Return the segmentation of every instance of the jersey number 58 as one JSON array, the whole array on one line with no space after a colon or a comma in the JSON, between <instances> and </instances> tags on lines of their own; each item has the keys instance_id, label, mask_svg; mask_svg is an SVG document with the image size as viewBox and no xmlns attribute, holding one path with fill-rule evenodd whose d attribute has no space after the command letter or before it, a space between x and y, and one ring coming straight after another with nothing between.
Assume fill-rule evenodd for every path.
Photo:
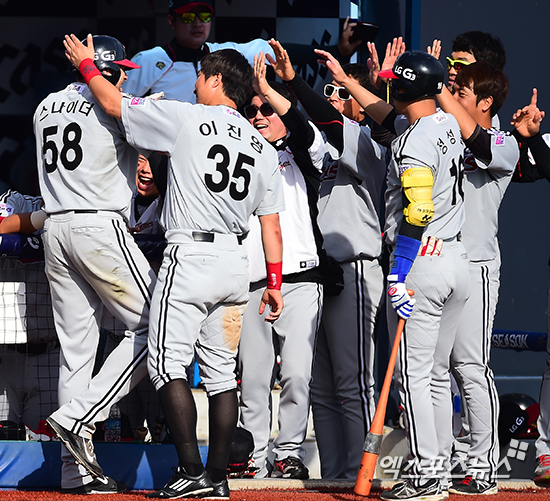
<instances>
[{"instance_id":1,"label":"jersey number 58","mask_svg":"<svg viewBox=\"0 0 550 501\"><path fill-rule=\"evenodd\" d=\"M76 169L83 159L83 153L80 145L80 141L82 137L82 129L78 124L73 122L67 125L63 130L62 140L63 144L60 152L56 143L51 136L56 136L59 128L57 125L46 127L43 131L43 146L42 150L46 172L51 173L55 171L58 166L58 160L61 160L62 165L68 170L72 170ZM46 159L50 151L50 162Z\"/></svg>"}]
</instances>

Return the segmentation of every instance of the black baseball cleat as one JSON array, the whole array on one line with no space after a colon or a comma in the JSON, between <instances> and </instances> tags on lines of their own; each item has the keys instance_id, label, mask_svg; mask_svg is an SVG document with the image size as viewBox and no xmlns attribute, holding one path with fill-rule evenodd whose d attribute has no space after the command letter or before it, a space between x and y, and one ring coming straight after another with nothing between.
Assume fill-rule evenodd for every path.
<instances>
[{"instance_id":1,"label":"black baseball cleat","mask_svg":"<svg viewBox=\"0 0 550 501\"><path fill-rule=\"evenodd\" d=\"M380 496L381 499L387 501L439 501L445 499L445 494L440 482L438 479L430 479L421 487L415 487L410 479L408 479L403 482L395 484L392 489L383 491Z\"/></svg>"},{"instance_id":2,"label":"black baseball cleat","mask_svg":"<svg viewBox=\"0 0 550 501\"><path fill-rule=\"evenodd\" d=\"M57 436L62 442L75 459L77 463L81 464L89 473L95 477L100 477L103 475L103 471L96 458L92 440L81 437L65 428L57 422L51 416L46 419L47 422L55 432Z\"/></svg>"},{"instance_id":3,"label":"black baseball cleat","mask_svg":"<svg viewBox=\"0 0 550 501\"><path fill-rule=\"evenodd\" d=\"M90 483L74 488L61 489L61 492L65 494L114 494L126 492L127 488L126 484L105 476L101 476L96 478Z\"/></svg>"},{"instance_id":4,"label":"black baseball cleat","mask_svg":"<svg viewBox=\"0 0 550 501\"><path fill-rule=\"evenodd\" d=\"M174 474L170 480L165 485L162 489L145 495L146 498L173 499L188 497L201 497L213 491L213 483L205 470L199 477L193 477L186 474L184 469L180 466L173 468Z\"/></svg>"},{"instance_id":5,"label":"black baseball cleat","mask_svg":"<svg viewBox=\"0 0 550 501\"><path fill-rule=\"evenodd\" d=\"M449 488L449 492L454 494L471 495L493 495L498 493L497 483L475 478L471 476L466 476L462 481L455 483Z\"/></svg>"},{"instance_id":6,"label":"black baseball cleat","mask_svg":"<svg viewBox=\"0 0 550 501\"><path fill-rule=\"evenodd\" d=\"M213 491L203 496L202 499L217 500L226 500L230 498L230 491L228 482L227 478L218 482L212 482L213 487Z\"/></svg>"},{"instance_id":7,"label":"black baseball cleat","mask_svg":"<svg viewBox=\"0 0 550 501\"><path fill-rule=\"evenodd\" d=\"M309 469L297 458L290 456L279 461L274 461L273 465L273 469L270 476L273 478L308 479L309 477Z\"/></svg>"}]
</instances>

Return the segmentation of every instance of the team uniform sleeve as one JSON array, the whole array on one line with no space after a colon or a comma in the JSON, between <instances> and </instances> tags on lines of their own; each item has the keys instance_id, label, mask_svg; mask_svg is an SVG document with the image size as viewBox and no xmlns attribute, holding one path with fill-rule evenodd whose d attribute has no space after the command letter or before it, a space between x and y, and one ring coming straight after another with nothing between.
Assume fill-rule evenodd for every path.
<instances>
[{"instance_id":1,"label":"team uniform sleeve","mask_svg":"<svg viewBox=\"0 0 550 501\"><path fill-rule=\"evenodd\" d=\"M470 137L464 141L466 145L475 158L478 167L490 171L492 176L499 178L509 176L514 170L519 158L519 147L516 139L510 133L493 129L485 130L478 125Z\"/></svg>"},{"instance_id":2,"label":"team uniform sleeve","mask_svg":"<svg viewBox=\"0 0 550 501\"><path fill-rule=\"evenodd\" d=\"M336 110L329 102L316 92L304 81L300 75L296 74L293 80L289 81L288 84L296 95L306 112L312 121L325 135L328 142L341 154L344 148L343 127L344 116Z\"/></svg>"},{"instance_id":3,"label":"team uniform sleeve","mask_svg":"<svg viewBox=\"0 0 550 501\"><path fill-rule=\"evenodd\" d=\"M272 157L269 161L273 168L272 169L267 191L254 213L255 215L260 216L279 213L285 210L284 194L283 189L282 177L279 171L278 160L278 156L276 150L272 148L273 151L269 153Z\"/></svg>"},{"instance_id":4,"label":"team uniform sleeve","mask_svg":"<svg viewBox=\"0 0 550 501\"><path fill-rule=\"evenodd\" d=\"M170 154L181 130L193 114L193 105L186 103L171 100L167 101L156 101L144 98L122 98L121 108L122 121L126 130L128 143L136 148L166 153Z\"/></svg>"},{"instance_id":5,"label":"team uniform sleeve","mask_svg":"<svg viewBox=\"0 0 550 501\"><path fill-rule=\"evenodd\" d=\"M550 141L550 134L546 134L542 135L539 133L532 137L526 138L522 136L515 130L512 133L519 143L520 156L512 181L521 183L532 182L545 178L550 182L550 148L548 144Z\"/></svg>"},{"instance_id":6,"label":"team uniform sleeve","mask_svg":"<svg viewBox=\"0 0 550 501\"><path fill-rule=\"evenodd\" d=\"M304 115L295 107L291 106L286 114L280 117L286 127L290 133L288 140L288 144L292 152L301 151L306 151L314 167L320 172L323 166L323 161L326 150L324 140L320 132L314 124L308 121Z\"/></svg>"},{"instance_id":7,"label":"team uniform sleeve","mask_svg":"<svg viewBox=\"0 0 550 501\"><path fill-rule=\"evenodd\" d=\"M141 67L128 72L128 79L123 85L123 90L129 94L140 97L147 95L151 90L156 82L161 79L164 75L171 67L173 63L165 51L162 47L154 47L152 49L140 52L133 57L132 61Z\"/></svg>"}]
</instances>

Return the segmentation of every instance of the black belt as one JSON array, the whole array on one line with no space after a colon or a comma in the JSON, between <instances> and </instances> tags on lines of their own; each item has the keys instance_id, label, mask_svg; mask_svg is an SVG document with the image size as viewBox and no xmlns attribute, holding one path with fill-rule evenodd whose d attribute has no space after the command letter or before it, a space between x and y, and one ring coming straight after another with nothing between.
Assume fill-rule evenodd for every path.
<instances>
[{"instance_id":1,"label":"black belt","mask_svg":"<svg viewBox=\"0 0 550 501\"><path fill-rule=\"evenodd\" d=\"M18 352L19 354L32 356L37 355L43 354L47 352L49 344L45 342L43 343L33 343L13 344L9 344L3 345L8 349Z\"/></svg>"},{"instance_id":2,"label":"black belt","mask_svg":"<svg viewBox=\"0 0 550 501\"><path fill-rule=\"evenodd\" d=\"M202 242L213 243L215 239L215 233L211 232L203 232L193 231L192 234L193 240L196 242ZM242 245L242 243L246 237L246 235L234 235L236 238L239 245Z\"/></svg>"}]
</instances>

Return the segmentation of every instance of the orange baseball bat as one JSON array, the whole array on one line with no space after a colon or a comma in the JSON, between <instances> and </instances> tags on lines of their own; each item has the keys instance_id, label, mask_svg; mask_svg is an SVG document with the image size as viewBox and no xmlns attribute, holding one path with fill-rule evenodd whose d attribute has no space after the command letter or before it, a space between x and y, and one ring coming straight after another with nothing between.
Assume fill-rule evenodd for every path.
<instances>
[{"instance_id":1,"label":"orange baseball bat","mask_svg":"<svg viewBox=\"0 0 550 501\"><path fill-rule=\"evenodd\" d=\"M368 496L371 489L378 457L380 452L382 441L384 423L388 398L396 360L401 337L405 324L405 320L400 318L398 324L394 341L388 364L387 370L374 417L364 442L363 453L354 489L354 492L359 495ZM414 295L414 291L408 290L410 297Z\"/></svg>"}]
</instances>

